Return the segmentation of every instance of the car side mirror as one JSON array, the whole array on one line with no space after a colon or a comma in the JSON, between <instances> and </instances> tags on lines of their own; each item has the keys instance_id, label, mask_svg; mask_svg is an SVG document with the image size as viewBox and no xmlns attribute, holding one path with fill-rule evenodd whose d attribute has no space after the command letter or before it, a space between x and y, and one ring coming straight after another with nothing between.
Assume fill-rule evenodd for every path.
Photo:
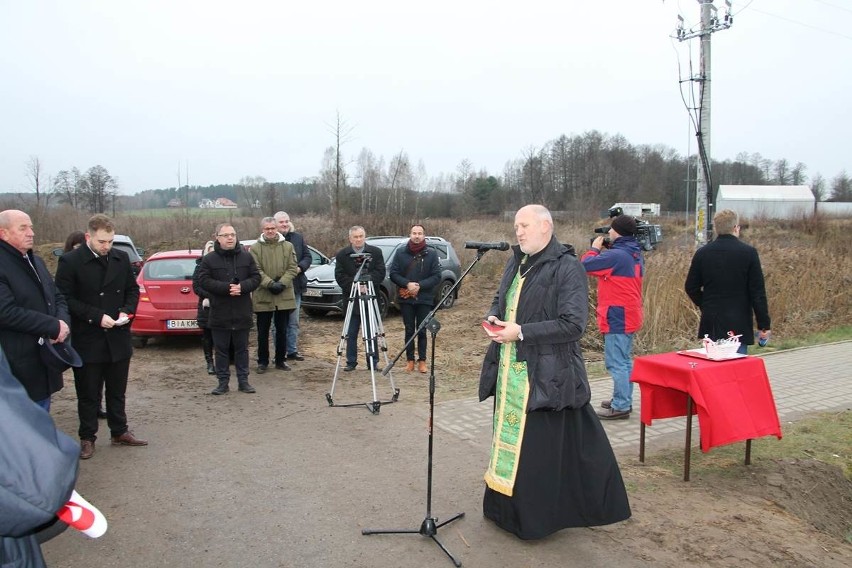
<instances>
[{"instance_id":1,"label":"car side mirror","mask_svg":"<svg viewBox=\"0 0 852 568\"><path fill-rule=\"evenodd\" d=\"M139 255L139 256L144 258L145 253L145 249L143 248L136 247L136 250Z\"/></svg>"},{"instance_id":2,"label":"car side mirror","mask_svg":"<svg viewBox=\"0 0 852 568\"><path fill-rule=\"evenodd\" d=\"M52 251L52 255L56 257L61 257L64 253L64 249L62 248L54 248Z\"/></svg>"}]
</instances>

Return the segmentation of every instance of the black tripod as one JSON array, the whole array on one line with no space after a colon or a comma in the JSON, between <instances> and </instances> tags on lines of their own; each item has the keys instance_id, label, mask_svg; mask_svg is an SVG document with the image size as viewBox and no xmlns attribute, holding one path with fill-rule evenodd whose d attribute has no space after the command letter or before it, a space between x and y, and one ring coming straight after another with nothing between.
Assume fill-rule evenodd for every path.
<instances>
[{"instance_id":1,"label":"black tripod","mask_svg":"<svg viewBox=\"0 0 852 568\"><path fill-rule=\"evenodd\" d=\"M387 375L398 360L406 351L407 346L412 342L424 328L429 330L431 334L431 353L429 387L428 453L427 468L427 483L426 516L418 529L362 529L362 535L383 534L419 534L431 538L446 554L457 567L461 566L462 562L451 554L447 548L437 539L436 534L438 529L464 516L464 512L458 514L445 521L438 523L438 519L432 516L431 507L432 495L434 402L435 396L435 368L436 336L441 326L434 315L447 298L458 288L462 281L474 266L482 257L488 249L480 247L477 251L477 256L455 284L447 291L434 308L424 319L406 344L394 359L381 373Z\"/></svg>"}]
</instances>

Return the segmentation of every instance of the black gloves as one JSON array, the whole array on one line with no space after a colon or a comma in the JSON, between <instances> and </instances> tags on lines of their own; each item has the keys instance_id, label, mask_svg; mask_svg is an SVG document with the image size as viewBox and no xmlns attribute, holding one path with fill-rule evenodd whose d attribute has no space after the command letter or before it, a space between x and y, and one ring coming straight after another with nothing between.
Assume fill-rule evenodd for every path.
<instances>
[{"instance_id":1,"label":"black gloves","mask_svg":"<svg viewBox=\"0 0 852 568\"><path fill-rule=\"evenodd\" d=\"M283 292L286 287L284 283L277 281L273 281L268 285L268 289L272 294L277 295Z\"/></svg>"}]
</instances>

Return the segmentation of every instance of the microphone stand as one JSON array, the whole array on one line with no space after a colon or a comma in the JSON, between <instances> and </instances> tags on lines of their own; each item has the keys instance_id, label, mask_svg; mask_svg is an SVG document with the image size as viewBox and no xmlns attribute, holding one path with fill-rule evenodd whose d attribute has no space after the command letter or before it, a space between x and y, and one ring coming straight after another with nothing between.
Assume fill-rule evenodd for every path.
<instances>
[{"instance_id":1,"label":"microphone stand","mask_svg":"<svg viewBox=\"0 0 852 568\"><path fill-rule=\"evenodd\" d=\"M435 370L436 336L442 324L433 317L446 299L453 294L467 275L489 249L485 248L478 248L476 257L452 287L447 291L434 308L423 320L412 336L392 362L383 369L382 374L387 375L399 359L405 352L408 345L413 342L420 332L424 329L428 329L431 334L431 355L429 385L429 403L427 479L426 514L425 518L418 529L362 529L362 535L383 534L419 534L431 538L445 553L457 568L462 566L462 562L451 554L449 550L436 538L437 529L465 516L464 512L459 513L445 521L438 523L438 519L432 516L431 508L433 471L433 427L435 392Z\"/></svg>"}]
</instances>

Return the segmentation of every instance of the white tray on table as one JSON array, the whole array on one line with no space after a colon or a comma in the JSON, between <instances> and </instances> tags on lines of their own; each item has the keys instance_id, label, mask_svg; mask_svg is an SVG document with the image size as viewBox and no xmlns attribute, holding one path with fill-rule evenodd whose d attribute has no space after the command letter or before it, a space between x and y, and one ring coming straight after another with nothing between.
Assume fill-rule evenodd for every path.
<instances>
[{"instance_id":1,"label":"white tray on table","mask_svg":"<svg viewBox=\"0 0 852 568\"><path fill-rule=\"evenodd\" d=\"M703 347L689 350L677 351L678 354L712 361L721 361L737 359L746 357L746 354L738 353L719 355L708 355Z\"/></svg>"}]
</instances>

